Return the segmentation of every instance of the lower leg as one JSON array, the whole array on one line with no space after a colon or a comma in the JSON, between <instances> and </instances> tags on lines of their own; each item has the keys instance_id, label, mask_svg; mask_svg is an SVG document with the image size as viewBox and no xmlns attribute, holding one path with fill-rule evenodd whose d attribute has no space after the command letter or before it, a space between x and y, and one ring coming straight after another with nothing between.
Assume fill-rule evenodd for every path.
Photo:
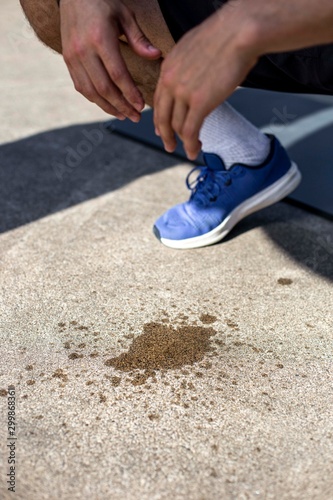
<instances>
[{"instance_id":1,"label":"lower leg","mask_svg":"<svg viewBox=\"0 0 333 500\"><path fill-rule=\"evenodd\" d=\"M136 19L143 32L153 45L161 50L162 54L162 58L157 61L150 61L142 58L132 51L126 41L125 37L121 37L121 53L130 72L132 77L142 94L146 103L152 107L154 94L159 77L161 62L173 48L175 44L162 14L157 0L145 0L138 2L135 0L124 0L124 4L135 13Z\"/></svg>"},{"instance_id":2,"label":"lower leg","mask_svg":"<svg viewBox=\"0 0 333 500\"><path fill-rule=\"evenodd\" d=\"M153 102L154 94L160 72L161 60L150 61L142 58L135 54L126 42L121 41L120 47L122 56L123 57L133 79L143 96L145 103L153 108Z\"/></svg>"}]
</instances>

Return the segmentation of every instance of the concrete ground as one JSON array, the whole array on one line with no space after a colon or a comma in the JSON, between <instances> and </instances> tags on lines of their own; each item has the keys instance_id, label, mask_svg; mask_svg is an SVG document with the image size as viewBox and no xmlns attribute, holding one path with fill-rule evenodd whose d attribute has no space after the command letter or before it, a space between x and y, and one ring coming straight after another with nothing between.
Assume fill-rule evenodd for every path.
<instances>
[{"instance_id":1,"label":"concrete ground","mask_svg":"<svg viewBox=\"0 0 333 500\"><path fill-rule=\"evenodd\" d=\"M15 2L2 0L0 22L1 93L0 150L0 264L1 268L0 365L0 498L29 500L60 499L126 500L179 499L193 500L274 499L332 500L333 482L332 287L333 272L333 224L282 202L248 218L221 244L193 251L175 251L162 246L151 233L152 222L169 206L185 198L184 178L190 167L165 154L105 132L101 124L107 116L75 94L62 61L33 39ZM206 338L199 353L195 335L182 363L170 369L120 371L104 362L132 350L156 327L168 337L173 328ZM17 399L16 494L7 491L7 386L15 385ZM163 344L164 336L147 350L147 361ZM198 355L196 363L190 364L192 354Z\"/></svg>"}]
</instances>

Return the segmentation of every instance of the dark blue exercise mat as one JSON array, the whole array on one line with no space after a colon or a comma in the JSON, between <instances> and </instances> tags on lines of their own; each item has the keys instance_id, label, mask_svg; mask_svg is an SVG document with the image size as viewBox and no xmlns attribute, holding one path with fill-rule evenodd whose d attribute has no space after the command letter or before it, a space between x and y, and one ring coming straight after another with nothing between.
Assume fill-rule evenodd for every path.
<instances>
[{"instance_id":1,"label":"dark blue exercise mat","mask_svg":"<svg viewBox=\"0 0 333 500\"><path fill-rule=\"evenodd\" d=\"M328 217L333 219L333 97L308 95L298 95L248 89L240 89L228 100L233 106L253 123L268 133L273 133L279 138L301 170L303 177L301 185L289 198L289 200ZM159 149L164 149L161 140L155 135L151 110L147 110L142 115L140 124L134 124L128 120L123 122L117 120L107 123L108 128L114 132ZM179 140L175 154L184 160L186 156Z\"/></svg>"}]
</instances>

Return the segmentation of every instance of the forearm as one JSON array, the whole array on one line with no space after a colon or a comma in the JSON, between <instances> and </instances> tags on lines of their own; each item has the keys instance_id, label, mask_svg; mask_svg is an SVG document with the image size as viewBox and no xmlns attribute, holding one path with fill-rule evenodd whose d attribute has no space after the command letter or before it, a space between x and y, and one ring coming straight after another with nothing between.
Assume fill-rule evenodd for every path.
<instances>
[{"instance_id":1,"label":"forearm","mask_svg":"<svg viewBox=\"0 0 333 500\"><path fill-rule=\"evenodd\" d=\"M243 26L248 35L249 44L252 44L257 56L269 53L288 51L333 42L333 4L332 0L292 0L236 0L230 2L230 8L226 15L238 22L238 26ZM221 18L223 24L223 16Z\"/></svg>"},{"instance_id":2,"label":"forearm","mask_svg":"<svg viewBox=\"0 0 333 500\"><path fill-rule=\"evenodd\" d=\"M59 9L57 0L20 0L21 5L29 22L40 40L48 46L60 53L62 49L61 46L60 23Z\"/></svg>"}]
</instances>

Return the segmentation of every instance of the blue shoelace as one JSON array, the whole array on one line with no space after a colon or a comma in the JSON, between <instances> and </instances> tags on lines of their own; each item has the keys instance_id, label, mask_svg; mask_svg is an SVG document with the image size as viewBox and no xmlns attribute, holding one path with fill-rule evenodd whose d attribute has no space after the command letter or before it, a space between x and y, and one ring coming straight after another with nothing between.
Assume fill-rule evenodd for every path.
<instances>
[{"instance_id":1,"label":"blue shoelace","mask_svg":"<svg viewBox=\"0 0 333 500\"><path fill-rule=\"evenodd\" d=\"M192 169L186 179L186 184L191 193L190 201L194 200L205 206L215 201L221 193L222 189L222 186L229 186L232 181L232 174L228 171L215 171L205 166L200 166ZM191 175L198 170L199 174L193 182L190 182Z\"/></svg>"}]
</instances>

